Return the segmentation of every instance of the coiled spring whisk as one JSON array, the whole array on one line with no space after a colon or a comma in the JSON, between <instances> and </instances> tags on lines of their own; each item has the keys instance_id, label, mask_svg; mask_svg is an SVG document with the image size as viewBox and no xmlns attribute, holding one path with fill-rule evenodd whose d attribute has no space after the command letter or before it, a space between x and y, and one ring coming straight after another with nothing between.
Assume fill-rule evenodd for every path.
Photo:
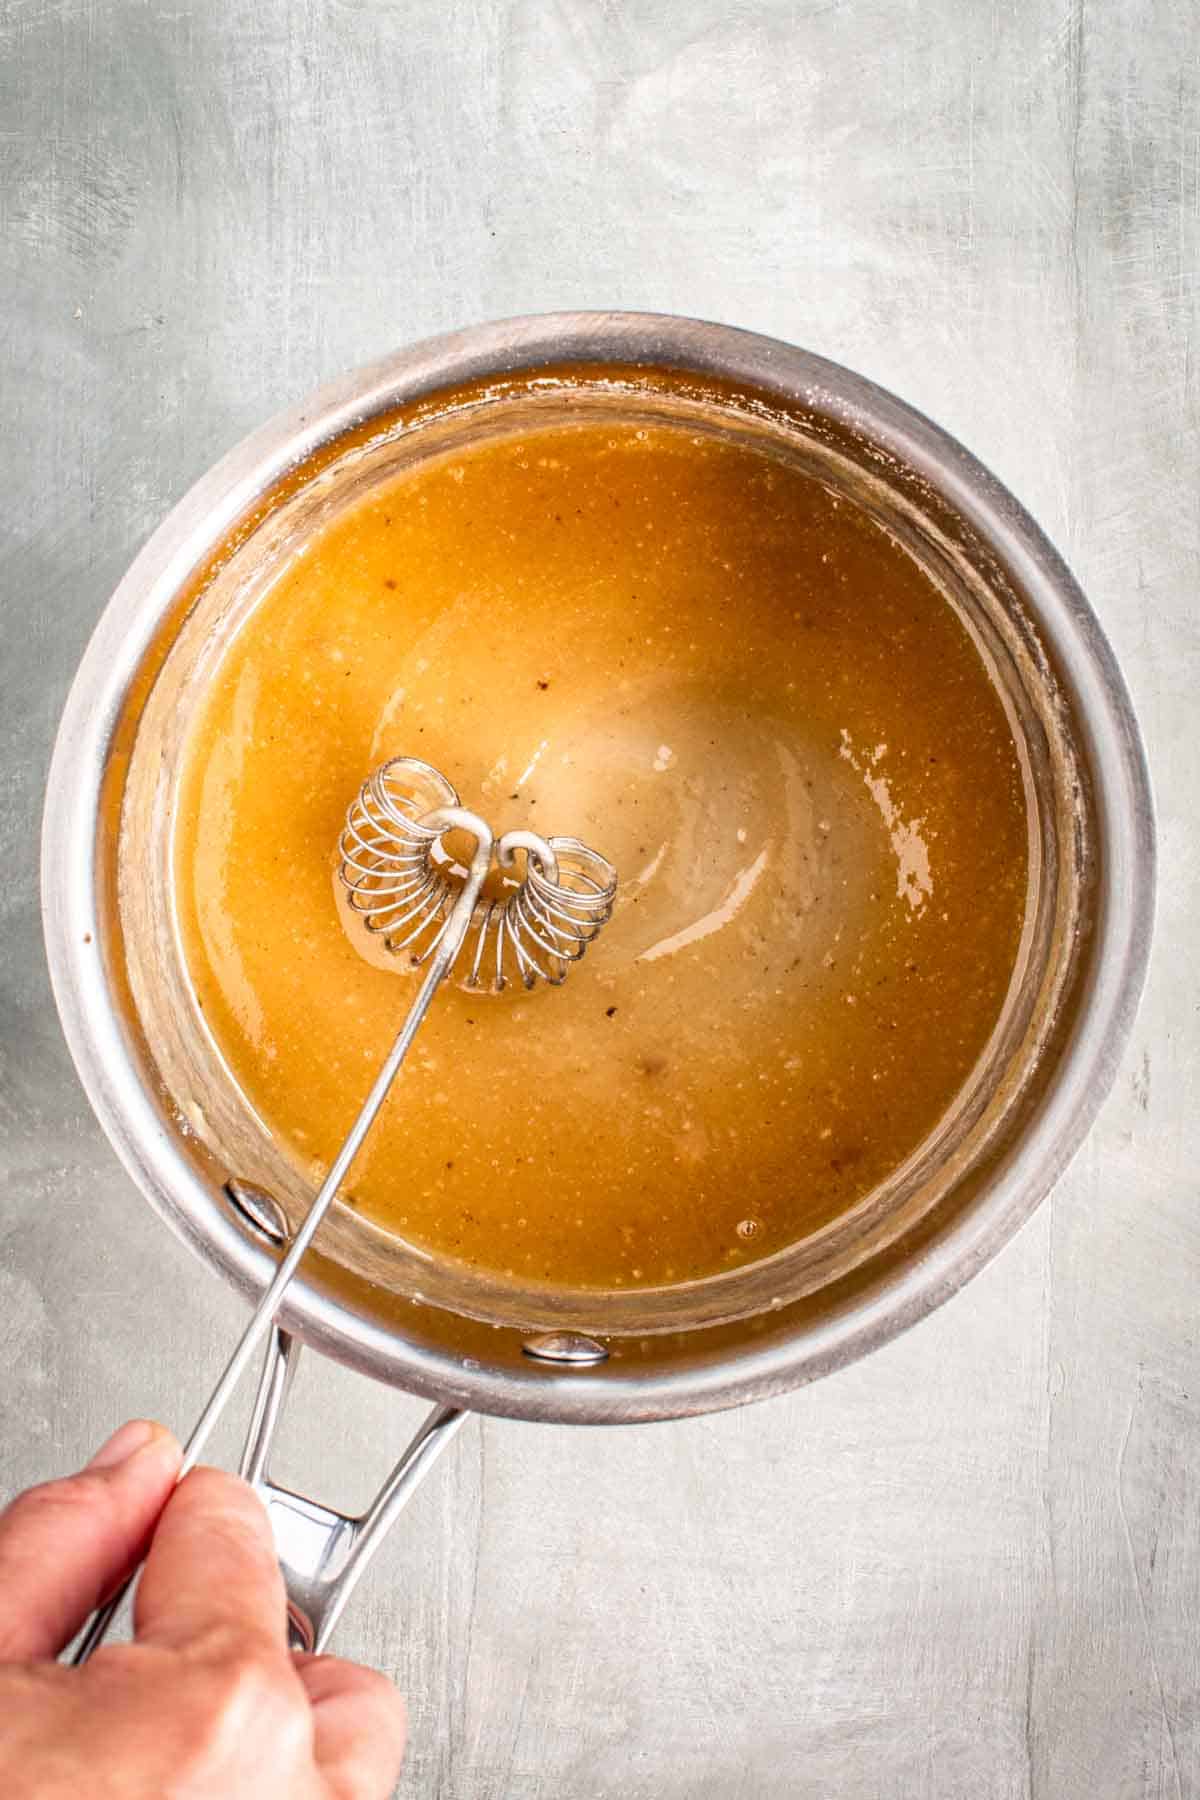
<instances>
[{"instance_id":1,"label":"coiled spring whisk","mask_svg":"<svg viewBox=\"0 0 1200 1800\"><path fill-rule=\"evenodd\" d=\"M414 758L396 758L370 776L349 811L339 847L341 879L350 905L368 931L380 936L389 953L407 952L414 967L425 964L443 942L462 886L462 875L443 846L445 827L428 823L441 810L460 807L452 785L431 766ZM499 993L515 978L531 989L539 979L558 986L611 915L617 884L616 871L604 858L574 837L542 838L529 831L511 831L496 843L496 859L502 872L513 871L522 850L526 858L525 876L495 898L480 897L447 973L457 973L467 987L489 986Z\"/></svg>"},{"instance_id":2,"label":"coiled spring whisk","mask_svg":"<svg viewBox=\"0 0 1200 1800\"><path fill-rule=\"evenodd\" d=\"M398 758L376 771L351 804L339 843L339 873L353 914L393 952L407 951L425 973L394 1042L307 1213L297 1228L185 1446L181 1475L195 1465L255 1348L271 1330L294 1275L378 1114L441 982L446 979L473 938L465 980L476 987L485 979L499 992L515 974L526 987L562 981L611 915L618 880L611 864L574 838L544 839L528 831L509 831L497 844L486 821L460 806L454 789L440 773L417 759ZM422 1470L464 1415L454 1407L440 1407L423 1426L371 1509L357 1522L326 1512L331 1534L317 1555L318 1573L308 1572L309 1629L296 1637L298 1647L320 1649L365 1560ZM269 1347L247 1451L248 1470L259 1469L279 1407L290 1340L277 1329ZM102 1641L131 1583L127 1582L90 1620L72 1660L84 1663ZM455 862L444 842L450 833L462 833L474 843L466 867ZM511 883L495 900L484 897L494 858ZM314 1509L304 1501L304 1544L312 1549ZM521 851L527 859L523 878L512 874ZM295 1496L285 1495L280 1504L295 1506Z\"/></svg>"}]
</instances>

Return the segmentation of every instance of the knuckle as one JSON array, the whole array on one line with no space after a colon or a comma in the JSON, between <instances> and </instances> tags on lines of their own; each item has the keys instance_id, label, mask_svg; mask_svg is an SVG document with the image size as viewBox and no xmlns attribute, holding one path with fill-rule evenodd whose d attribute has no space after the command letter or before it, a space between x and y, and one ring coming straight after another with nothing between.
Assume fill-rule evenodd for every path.
<instances>
[{"instance_id":1,"label":"knuckle","mask_svg":"<svg viewBox=\"0 0 1200 1800\"><path fill-rule=\"evenodd\" d=\"M362 1747L373 1746L375 1751L399 1760L407 1737L408 1721L404 1699L395 1684L380 1672L358 1665L344 1664L342 1680L339 1684L344 1698L352 1702Z\"/></svg>"},{"instance_id":2,"label":"knuckle","mask_svg":"<svg viewBox=\"0 0 1200 1800\"><path fill-rule=\"evenodd\" d=\"M404 1724L406 1716L405 1704L402 1695L393 1682L380 1672L362 1666L357 1679L360 1693L366 1701L381 1712L389 1713L401 1728Z\"/></svg>"},{"instance_id":3,"label":"knuckle","mask_svg":"<svg viewBox=\"0 0 1200 1800\"><path fill-rule=\"evenodd\" d=\"M209 1643L205 1657L210 1703L222 1716L245 1718L281 1717L295 1702L286 1664L277 1651L240 1636L233 1638L227 1633L220 1633Z\"/></svg>"},{"instance_id":4,"label":"knuckle","mask_svg":"<svg viewBox=\"0 0 1200 1800\"><path fill-rule=\"evenodd\" d=\"M200 1768L222 1767L226 1759L243 1753L248 1733L277 1746L285 1762L292 1743L307 1724L286 1664L278 1653L227 1631L213 1631L195 1644L189 1656L195 1674L188 1686L192 1699L187 1721L186 1744L180 1747L186 1764Z\"/></svg>"}]
</instances>

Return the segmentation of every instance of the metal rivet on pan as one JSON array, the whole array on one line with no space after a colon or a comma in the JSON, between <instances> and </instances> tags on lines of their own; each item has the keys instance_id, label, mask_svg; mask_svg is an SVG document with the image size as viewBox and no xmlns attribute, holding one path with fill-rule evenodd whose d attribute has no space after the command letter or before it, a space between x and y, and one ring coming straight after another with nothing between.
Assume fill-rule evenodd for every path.
<instances>
[{"instance_id":1,"label":"metal rivet on pan","mask_svg":"<svg viewBox=\"0 0 1200 1800\"><path fill-rule=\"evenodd\" d=\"M259 1235L271 1243L280 1246L287 1242L288 1232L286 1218L278 1202L262 1188L238 1179L231 1179L225 1185L225 1192L236 1211Z\"/></svg>"},{"instance_id":2,"label":"metal rivet on pan","mask_svg":"<svg viewBox=\"0 0 1200 1800\"><path fill-rule=\"evenodd\" d=\"M522 1346L524 1355L538 1361L579 1366L594 1365L608 1358L609 1351L593 1338L570 1332L551 1332L529 1340Z\"/></svg>"}]
</instances>

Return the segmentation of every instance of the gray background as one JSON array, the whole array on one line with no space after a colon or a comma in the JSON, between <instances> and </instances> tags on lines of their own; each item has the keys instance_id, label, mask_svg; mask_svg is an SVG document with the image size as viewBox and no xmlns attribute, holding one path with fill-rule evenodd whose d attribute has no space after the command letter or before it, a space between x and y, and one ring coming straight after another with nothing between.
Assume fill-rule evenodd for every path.
<instances>
[{"instance_id":1,"label":"gray background","mask_svg":"<svg viewBox=\"0 0 1200 1800\"><path fill-rule=\"evenodd\" d=\"M607 1433L472 1423L406 1518L346 1619L340 1647L394 1672L412 1702L405 1794L455 1800L620 1800L1200 1795L1200 1402L1196 1342L1196 741L1198 89L1195 7L1127 0L838 4L667 0L204 0L173 4L0 0L0 675L0 1054L0 1488L71 1467L122 1417L147 1410L186 1426L229 1346L240 1311L158 1226L99 1137L61 1043L43 966L35 879L39 801L57 712L92 623L137 546L192 480L249 428L332 373L457 323L552 307L655 307L741 323L827 353L893 387L966 440L1026 501L1073 563L1124 660L1148 736L1160 808L1164 876L1155 964L1135 1039L1098 1129L1055 1195L996 1265L939 1315L870 1361L787 1400L693 1423ZM411 1402L327 1370L310 1370L282 1472L345 1504L362 1500L415 1413Z\"/></svg>"}]
</instances>

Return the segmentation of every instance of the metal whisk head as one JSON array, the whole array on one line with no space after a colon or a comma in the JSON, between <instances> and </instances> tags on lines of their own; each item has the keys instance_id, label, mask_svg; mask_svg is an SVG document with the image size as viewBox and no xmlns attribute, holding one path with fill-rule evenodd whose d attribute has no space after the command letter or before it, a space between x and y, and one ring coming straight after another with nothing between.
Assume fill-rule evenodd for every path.
<instances>
[{"instance_id":1,"label":"metal whisk head","mask_svg":"<svg viewBox=\"0 0 1200 1800\"><path fill-rule=\"evenodd\" d=\"M444 844L445 824L429 822L445 809L460 809L457 793L443 775L419 759L403 757L387 762L366 781L350 808L339 844L340 878L348 892L349 906L393 954L407 951L414 967L427 962L442 941L464 880ZM531 989L539 979L557 986L611 916L617 885L616 871L608 861L574 837L543 838L529 831L511 831L496 843L496 858L502 871L514 870L519 852L526 855L525 875L498 899L479 899L451 967L470 988L486 984L499 993L515 978Z\"/></svg>"}]
</instances>

